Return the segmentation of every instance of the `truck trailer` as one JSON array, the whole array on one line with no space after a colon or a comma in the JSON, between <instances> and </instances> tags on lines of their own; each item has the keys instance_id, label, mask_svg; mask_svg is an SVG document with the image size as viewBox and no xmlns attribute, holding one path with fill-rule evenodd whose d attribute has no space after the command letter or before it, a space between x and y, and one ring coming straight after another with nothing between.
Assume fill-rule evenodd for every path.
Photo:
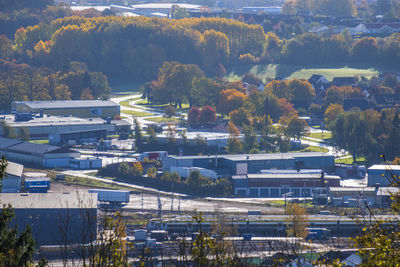
<instances>
[{"instance_id":1,"label":"truck trailer","mask_svg":"<svg viewBox=\"0 0 400 267\"><path fill-rule=\"evenodd\" d=\"M90 188L89 193L97 193L98 195L98 201L102 202L117 203L128 203L129 201L129 191L117 190L97 189L91 189Z\"/></svg>"}]
</instances>

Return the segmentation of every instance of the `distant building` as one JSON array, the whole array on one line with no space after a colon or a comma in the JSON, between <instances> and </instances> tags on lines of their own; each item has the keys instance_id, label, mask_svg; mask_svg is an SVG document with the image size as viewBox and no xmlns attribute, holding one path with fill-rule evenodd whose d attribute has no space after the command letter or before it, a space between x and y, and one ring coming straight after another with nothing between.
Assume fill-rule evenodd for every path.
<instances>
[{"instance_id":1,"label":"distant building","mask_svg":"<svg viewBox=\"0 0 400 267\"><path fill-rule=\"evenodd\" d=\"M84 118L109 118L113 119L116 115L120 115L120 106L116 103L112 101L104 100L71 100L69 101L16 101L12 102L12 109L14 112L27 113L36 113L38 114L43 113L48 115L57 116L70 116Z\"/></svg>"},{"instance_id":2,"label":"distant building","mask_svg":"<svg viewBox=\"0 0 400 267\"><path fill-rule=\"evenodd\" d=\"M16 120L14 115L6 115L2 121L11 128L18 134L23 129L28 131L30 139L48 139L52 136L54 138L62 134L69 133L90 132L103 131L109 133L115 133L116 129L116 125L110 121L107 121L100 118L83 118L71 117L49 116L37 117L24 121L20 121ZM66 142L56 142L52 138L50 143L58 145ZM96 137L96 133L91 136L85 138Z\"/></svg>"},{"instance_id":3,"label":"distant building","mask_svg":"<svg viewBox=\"0 0 400 267\"><path fill-rule=\"evenodd\" d=\"M332 81L332 85L340 87L341 86L355 86L357 85L357 81L356 78L352 77L334 77Z\"/></svg>"},{"instance_id":4,"label":"distant building","mask_svg":"<svg viewBox=\"0 0 400 267\"><path fill-rule=\"evenodd\" d=\"M22 175L24 166L10 161L8 161L4 176L2 181L0 181L1 185L2 185L1 192L4 193L13 193L20 192L21 188L22 180Z\"/></svg>"},{"instance_id":5,"label":"distant building","mask_svg":"<svg viewBox=\"0 0 400 267\"><path fill-rule=\"evenodd\" d=\"M255 174L265 169L285 169L289 170L298 169L321 169L328 173L332 173L334 170L334 157L325 153L315 152L304 152L302 153L288 153L258 154L225 155L195 156L172 156L164 157L162 161L163 165L163 170L169 171L171 167L198 167L215 170L219 174L229 176L236 175Z\"/></svg>"},{"instance_id":6,"label":"distant building","mask_svg":"<svg viewBox=\"0 0 400 267\"><path fill-rule=\"evenodd\" d=\"M374 186L378 185L381 186L390 186L392 181L391 182L389 173L393 173L395 175L400 176L400 165L374 165L370 167L369 167L367 171L368 177L368 186Z\"/></svg>"},{"instance_id":7,"label":"distant building","mask_svg":"<svg viewBox=\"0 0 400 267\"><path fill-rule=\"evenodd\" d=\"M32 194L22 193L0 194L0 202L3 204L11 204L15 212L15 216L11 224L17 226L18 231L24 231L28 225L32 228L32 233L37 246L46 245L59 245L82 244L87 244L96 240L97 236L97 194L90 194L86 192L80 192L78 193L44 193Z\"/></svg>"},{"instance_id":8,"label":"distant building","mask_svg":"<svg viewBox=\"0 0 400 267\"><path fill-rule=\"evenodd\" d=\"M314 189L325 188L331 186L340 186L340 177L336 176L330 176L321 174L305 173L297 173L294 171L291 173L283 173L279 172L273 173L252 174L244 175L238 175L232 176L234 187L235 195L242 197L253 197L276 198L281 198L283 194L292 192L292 197L312 197Z\"/></svg>"},{"instance_id":9,"label":"distant building","mask_svg":"<svg viewBox=\"0 0 400 267\"><path fill-rule=\"evenodd\" d=\"M0 137L0 154L4 156L9 160L21 163L44 168L67 168L86 169L97 168L102 165L102 160L97 158L80 158L81 154L77 151L62 147L44 144L33 143Z\"/></svg>"},{"instance_id":10,"label":"distant building","mask_svg":"<svg viewBox=\"0 0 400 267\"><path fill-rule=\"evenodd\" d=\"M343 109L346 111L347 111L353 108L357 108L363 111L368 109L372 107L371 106L367 98L348 98L348 99L344 99L343 105Z\"/></svg>"}]
</instances>

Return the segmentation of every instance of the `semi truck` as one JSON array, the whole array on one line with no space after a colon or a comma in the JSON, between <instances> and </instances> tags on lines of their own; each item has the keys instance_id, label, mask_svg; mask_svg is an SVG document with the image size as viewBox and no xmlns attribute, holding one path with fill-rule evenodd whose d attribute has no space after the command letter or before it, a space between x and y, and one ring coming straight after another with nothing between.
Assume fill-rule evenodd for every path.
<instances>
[{"instance_id":1,"label":"semi truck","mask_svg":"<svg viewBox=\"0 0 400 267\"><path fill-rule=\"evenodd\" d=\"M98 201L118 204L123 203L128 203L129 201L129 191L117 190L96 189L91 189L90 188L89 193L97 193L98 195Z\"/></svg>"}]
</instances>

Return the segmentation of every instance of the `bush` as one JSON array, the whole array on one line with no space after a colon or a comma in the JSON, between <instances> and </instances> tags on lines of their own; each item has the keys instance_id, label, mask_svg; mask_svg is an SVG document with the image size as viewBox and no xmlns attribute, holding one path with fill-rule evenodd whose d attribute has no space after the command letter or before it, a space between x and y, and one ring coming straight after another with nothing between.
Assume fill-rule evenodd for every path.
<instances>
[{"instance_id":1,"label":"bush","mask_svg":"<svg viewBox=\"0 0 400 267\"><path fill-rule=\"evenodd\" d=\"M188 123L191 124L195 124L197 123L197 119L199 115L201 110L200 109L196 107L193 107L189 109L188 114Z\"/></svg>"},{"instance_id":2,"label":"bush","mask_svg":"<svg viewBox=\"0 0 400 267\"><path fill-rule=\"evenodd\" d=\"M168 106L166 107L164 112L167 117L171 117L176 115L176 111L174 107L172 106Z\"/></svg>"},{"instance_id":3,"label":"bush","mask_svg":"<svg viewBox=\"0 0 400 267\"><path fill-rule=\"evenodd\" d=\"M200 113L197 118L197 122L201 124L203 124L212 123L216 121L216 113L214 109L210 106L205 106L201 109Z\"/></svg>"}]
</instances>

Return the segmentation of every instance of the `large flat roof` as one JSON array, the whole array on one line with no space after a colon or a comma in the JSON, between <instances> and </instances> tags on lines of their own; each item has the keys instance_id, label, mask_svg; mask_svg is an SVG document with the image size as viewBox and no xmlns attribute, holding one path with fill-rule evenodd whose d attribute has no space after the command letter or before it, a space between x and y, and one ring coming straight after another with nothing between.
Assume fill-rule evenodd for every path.
<instances>
[{"instance_id":1,"label":"large flat roof","mask_svg":"<svg viewBox=\"0 0 400 267\"><path fill-rule=\"evenodd\" d=\"M9 147L16 144L21 143L24 141L13 139L0 137L0 150L4 150Z\"/></svg>"},{"instance_id":2,"label":"large flat roof","mask_svg":"<svg viewBox=\"0 0 400 267\"><path fill-rule=\"evenodd\" d=\"M372 166L367 169L369 170L400 170L400 165L372 165Z\"/></svg>"},{"instance_id":3,"label":"large flat roof","mask_svg":"<svg viewBox=\"0 0 400 267\"><path fill-rule=\"evenodd\" d=\"M5 173L8 174L19 177L23 176L22 175L23 170L24 166L23 165L8 161L7 164L7 166L5 170Z\"/></svg>"},{"instance_id":4,"label":"large flat roof","mask_svg":"<svg viewBox=\"0 0 400 267\"><path fill-rule=\"evenodd\" d=\"M179 6L180 8L193 9L200 9L201 6L199 5L191 4L173 3L150 3L146 4L140 4L132 5L130 6L136 9L170 9L175 5Z\"/></svg>"},{"instance_id":5,"label":"large flat roof","mask_svg":"<svg viewBox=\"0 0 400 267\"><path fill-rule=\"evenodd\" d=\"M24 104L28 106L33 109L55 109L76 108L87 108L110 107L119 107L119 105L113 101L107 100L72 100L68 101L15 101L15 104Z\"/></svg>"},{"instance_id":6,"label":"large flat roof","mask_svg":"<svg viewBox=\"0 0 400 267\"><path fill-rule=\"evenodd\" d=\"M104 124L107 122L100 118L92 118L88 119L84 118L71 117L49 116L45 115L41 118L34 118L29 121L14 121L15 115L6 115L4 121L8 126L13 127L32 127L53 126L76 125L93 125Z\"/></svg>"},{"instance_id":7,"label":"large flat roof","mask_svg":"<svg viewBox=\"0 0 400 267\"><path fill-rule=\"evenodd\" d=\"M295 173L297 174L292 173L294 174L256 174L240 175L236 175L232 176L232 179L320 179L322 175L318 174L317 174ZM326 175L323 177L326 179L339 179L340 181L340 176Z\"/></svg>"},{"instance_id":8,"label":"large flat roof","mask_svg":"<svg viewBox=\"0 0 400 267\"><path fill-rule=\"evenodd\" d=\"M173 156L169 155L169 157L176 159L196 159L213 158L217 157L218 158L223 158L228 159L234 161L257 160L283 159L294 159L298 157L322 157L320 156L329 157L334 157L328 154L319 152L298 152L294 153L280 153L258 154L249 154L227 155L213 155L207 156L209 155L195 156Z\"/></svg>"},{"instance_id":9,"label":"large flat roof","mask_svg":"<svg viewBox=\"0 0 400 267\"><path fill-rule=\"evenodd\" d=\"M97 194L92 194L82 191L77 192L67 193L34 193L30 194L24 193L4 193L0 194L0 202L3 204L11 204L14 209L67 209L90 208L97 208Z\"/></svg>"}]
</instances>

